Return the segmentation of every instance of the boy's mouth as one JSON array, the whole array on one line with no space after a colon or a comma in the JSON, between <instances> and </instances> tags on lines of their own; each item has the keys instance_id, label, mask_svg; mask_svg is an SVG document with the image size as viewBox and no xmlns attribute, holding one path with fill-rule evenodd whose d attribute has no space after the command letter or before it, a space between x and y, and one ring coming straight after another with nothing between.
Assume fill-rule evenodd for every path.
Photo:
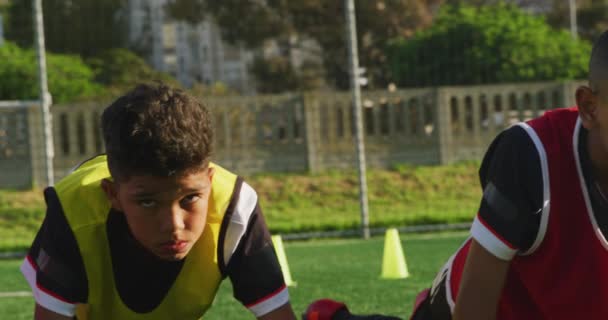
<instances>
[{"instance_id":1,"label":"boy's mouth","mask_svg":"<svg viewBox=\"0 0 608 320\"><path fill-rule=\"evenodd\" d=\"M185 251L185 250L187 246L188 242L183 240L172 240L174 241L170 241L162 243L160 247L164 251L170 253L179 253Z\"/></svg>"}]
</instances>

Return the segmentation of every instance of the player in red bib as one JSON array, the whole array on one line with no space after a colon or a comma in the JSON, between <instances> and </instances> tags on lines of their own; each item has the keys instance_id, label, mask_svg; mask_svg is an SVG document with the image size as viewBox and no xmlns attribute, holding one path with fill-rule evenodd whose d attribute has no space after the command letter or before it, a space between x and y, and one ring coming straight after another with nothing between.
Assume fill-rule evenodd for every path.
<instances>
[{"instance_id":1,"label":"player in red bib","mask_svg":"<svg viewBox=\"0 0 608 320\"><path fill-rule=\"evenodd\" d=\"M608 87L608 32L604 32L594 45L589 65L589 85L580 87L576 91L577 107L553 110L536 119L515 125L498 135L487 151L480 169L480 181L484 191L480 207L471 229L471 235L440 271L430 289L421 294L420 301L411 320L484 319L516 320L525 319L608 319L608 256ZM351 319L342 312L340 317L332 316L326 319Z\"/></svg>"}]
</instances>

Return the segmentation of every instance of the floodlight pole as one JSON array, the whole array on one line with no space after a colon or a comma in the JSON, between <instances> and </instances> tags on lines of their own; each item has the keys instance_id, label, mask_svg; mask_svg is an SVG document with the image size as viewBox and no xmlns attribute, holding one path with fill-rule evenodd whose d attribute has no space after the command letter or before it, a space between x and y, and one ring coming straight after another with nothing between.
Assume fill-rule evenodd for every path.
<instances>
[{"instance_id":1,"label":"floodlight pole","mask_svg":"<svg viewBox=\"0 0 608 320\"><path fill-rule=\"evenodd\" d=\"M569 4L570 24L570 31L573 39L577 39L578 37L577 24L577 13L576 0L569 0Z\"/></svg>"},{"instance_id":2,"label":"floodlight pole","mask_svg":"<svg viewBox=\"0 0 608 320\"><path fill-rule=\"evenodd\" d=\"M42 5L41 0L33 0L33 5L34 25L39 76L39 96L42 112L42 116L44 140L45 167L47 187L54 185L54 180L53 161L54 153L51 116L50 112L51 96L48 90L44 32Z\"/></svg>"},{"instance_id":3,"label":"floodlight pole","mask_svg":"<svg viewBox=\"0 0 608 320\"><path fill-rule=\"evenodd\" d=\"M359 191L361 218L362 237L366 239L370 237L369 222L369 213L367 191L365 153L362 121L361 98L360 86L358 73L359 65L356 25L355 8L354 0L345 0L345 13L347 24L346 28L348 41L350 69L350 82L352 97L352 105L355 117L356 146L360 193Z\"/></svg>"}]
</instances>

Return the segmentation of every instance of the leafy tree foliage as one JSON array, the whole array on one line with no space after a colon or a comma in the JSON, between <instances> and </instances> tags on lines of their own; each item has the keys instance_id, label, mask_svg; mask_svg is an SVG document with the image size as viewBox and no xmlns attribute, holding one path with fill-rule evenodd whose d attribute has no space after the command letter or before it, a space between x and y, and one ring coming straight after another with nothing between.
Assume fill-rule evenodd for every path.
<instances>
[{"instance_id":1,"label":"leafy tree foliage","mask_svg":"<svg viewBox=\"0 0 608 320\"><path fill-rule=\"evenodd\" d=\"M157 71L151 68L143 59L127 49L110 49L93 58L86 60L93 70L95 77L95 81L103 85L108 89L110 94L120 94L132 88L137 84L142 82L157 81L162 81L173 86L179 86L176 80L168 74Z\"/></svg>"},{"instance_id":2,"label":"leafy tree foliage","mask_svg":"<svg viewBox=\"0 0 608 320\"><path fill-rule=\"evenodd\" d=\"M549 80L582 78L586 76L587 65L591 47L589 42L582 40L573 40L568 31L551 29L542 16L532 15L513 5L501 3L478 7L466 5L443 5L431 27L417 33L410 39L398 38L387 48L392 74L398 85L405 86L453 85Z\"/></svg>"},{"instance_id":3,"label":"leafy tree foliage","mask_svg":"<svg viewBox=\"0 0 608 320\"><path fill-rule=\"evenodd\" d=\"M345 27L344 1L329 0L296 1L274 0L259 1L253 0L172 0L169 4L170 12L175 18L193 23L212 17L221 27L223 38L233 43L243 44L250 48L257 48L270 39L277 41L287 54L301 43L290 41L295 36L302 39L313 39L321 46L321 50L315 50L306 52L306 48L299 48L309 54L318 56L323 64L327 83L341 89L349 87ZM387 77L385 43L391 38L410 35L420 28L430 24L433 10L442 0L356 0L356 10L360 58L361 64L367 68L371 86L383 86L387 84Z\"/></svg>"},{"instance_id":4,"label":"leafy tree foliage","mask_svg":"<svg viewBox=\"0 0 608 320\"><path fill-rule=\"evenodd\" d=\"M10 42L6 42L0 49L0 100L14 100L37 99L39 95L39 87L36 54L34 50L28 49L22 49ZM80 57L74 55L52 54L47 54L48 77L49 89L55 103L60 103L100 95L104 89L93 81L93 71L84 63Z\"/></svg>"},{"instance_id":5,"label":"leafy tree foliage","mask_svg":"<svg viewBox=\"0 0 608 320\"><path fill-rule=\"evenodd\" d=\"M128 0L42 0L44 18L45 40L47 49L52 52L78 54L84 57L94 56L107 49L125 46L126 24L121 14L126 6ZM11 0L8 9L8 22L6 28L6 38L22 47L33 47L34 41L32 0Z\"/></svg>"}]
</instances>

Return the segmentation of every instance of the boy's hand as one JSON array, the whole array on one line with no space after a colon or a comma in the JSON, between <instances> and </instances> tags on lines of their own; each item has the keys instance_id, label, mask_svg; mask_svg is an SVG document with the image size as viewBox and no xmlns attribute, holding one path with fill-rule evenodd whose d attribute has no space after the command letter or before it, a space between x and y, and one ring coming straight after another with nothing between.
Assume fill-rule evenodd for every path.
<instances>
[{"instance_id":1,"label":"boy's hand","mask_svg":"<svg viewBox=\"0 0 608 320\"><path fill-rule=\"evenodd\" d=\"M349 315L350 313L347 308L345 304L340 302L329 299L320 299L311 303L302 317L302 320L334 320L338 318L334 318L338 313L345 314ZM346 318L340 318L341 319L348 319Z\"/></svg>"},{"instance_id":2,"label":"boy's hand","mask_svg":"<svg viewBox=\"0 0 608 320\"><path fill-rule=\"evenodd\" d=\"M34 318L36 320L71 320L74 318L66 316L51 311L43 307L38 304L37 303L35 307Z\"/></svg>"},{"instance_id":3,"label":"boy's hand","mask_svg":"<svg viewBox=\"0 0 608 320\"><path fill-rule=\"evenodd\" d=\"M399 318L390 316L376 315L357 315L351 314L345 304L340 302L329 299L320 299L310 304L303 316L302 320L402 320Z\"/></svg>"},{"instance_id":4,"label":"boy's hand","mask_svg":"<svg viewBox=\"0 0 608 320\"><path fill-rule=\"evenodd\" d=\"M296 317L294 313L290 304L291 303L286 303L286 304L262 316L257 319L262 320L296 320Z\"/></svg>"}]
</instances>

